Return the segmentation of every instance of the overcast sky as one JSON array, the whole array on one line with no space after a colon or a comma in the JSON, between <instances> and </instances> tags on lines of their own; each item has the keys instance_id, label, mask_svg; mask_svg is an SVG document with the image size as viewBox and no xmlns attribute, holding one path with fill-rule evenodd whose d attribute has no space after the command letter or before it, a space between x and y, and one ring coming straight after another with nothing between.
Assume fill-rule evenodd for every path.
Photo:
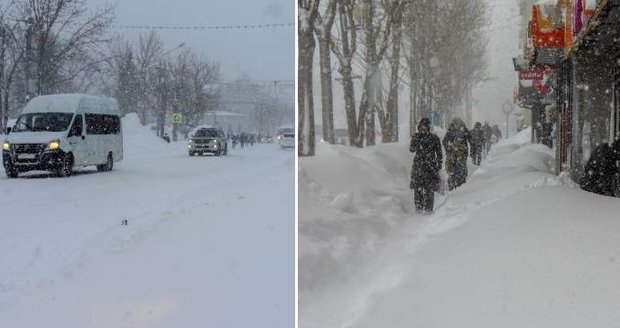
<instances>
[{"instance_id":1,"label":"overcast sky","mask_svg":"<svg viewBox=\"0 0 620 328\"><path fill-rule=\"evenodd\" d=\"M91 8L108 4L116 5L116 25L147 25L196 26L249 25L287 23L292 23L292 26L262 29L190 30L156 30L166 44L165 49L171 49L181 43L185 43L196 51L203 54L209 59L220 63L223 81L233 80L246 73L250 79L263 81L280 80L294 80L295 68L295 46L294 42L295 2L290 0L87 0ZM123 34L129 39L136 40L139 34L148 32L148 30L115 29L114 30Z\"/></svg>"}]
</instances>

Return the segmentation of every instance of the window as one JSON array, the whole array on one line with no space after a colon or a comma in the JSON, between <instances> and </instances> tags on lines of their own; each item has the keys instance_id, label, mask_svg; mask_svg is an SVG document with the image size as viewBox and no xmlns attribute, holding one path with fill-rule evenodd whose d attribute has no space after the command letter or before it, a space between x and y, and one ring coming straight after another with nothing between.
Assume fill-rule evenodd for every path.
<instances>
[{"instance_id":1,"label":"window","mask_svg":"<svg viewBox=\"0 0 620 328\"><path fill-rule=\"evenodd\" d=\"M24 114L19 117L15 125L13 132L37 132L42 131L59 132L67 130L73 117L73 113L31 113L29 114Z\"/></svg>"},{"instance_id":2,"label":"window","mask_svg":"<svg viewBox=\"0 0 620 328\"><path fill-rule=\"evenodd\" d=\"M201 129L197 131L194 136L197 137L218 137L218 131L214 129Z\"/></svg>"},{"instance_id":3,"label":"window","mask_svg":"<svg viewBox=\"0 0 620 328\"><path fill-rule=\"evenodd\" d=\"M81 136L83 131L83 126L82 117L81 115L77 115L76 114L75 119L70 132L69 137L74 136Z\"/></svg>"},{"instance_id":4,"label":"window","mask_svg":"<svg viewBox=\"0 0 620 328\"><path fill-rule=\"evenodd\" d=\"M120 124L120 117L113 115L91 114L86 114L86 126L87 134L101 135L110 134L119 134L121 129Z\"/></svg>"}]
</instances>

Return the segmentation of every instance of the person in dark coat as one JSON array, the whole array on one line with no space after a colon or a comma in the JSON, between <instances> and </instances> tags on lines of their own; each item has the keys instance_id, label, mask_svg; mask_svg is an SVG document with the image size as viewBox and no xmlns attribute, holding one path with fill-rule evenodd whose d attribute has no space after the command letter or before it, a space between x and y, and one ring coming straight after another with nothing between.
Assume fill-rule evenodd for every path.
<instances>
[{"instance_id":1,"label":"person in dark coat","mask_svg":"<svg viewBox=\"0 0 620 328\"><path fill-rule=\"evenodd\" d=\"M580 187L584 190L602 195L613 196L614 192L613 177L618 173L617 158L613 148L607 143L603 143L596 147L585 166L584 175L580 183Z\"/></svg>"},{"instance_id":2,"label":"person in dark coat","mask_svg":"<svg viewBox=\"0 0 620 328\"><path fill-rule=\"evenodd\" d=\"M485 122L483 126L482 127L483 134L485 146L485 156L486 154L487 156L490 151L491 146L492 142L493 131L491 127L488 122Z\"/></svg>"},{"instance_id":3,"label":"person in dark coat","mask_svg":"<svg viewBox=\"0 0 620 328\"><path fill-rule=\"evenodd\" d=\"M501 131L498 126L499 125L493 125L492 130L492 143L494 144L498 142L502 139L502 135Z\"/></svg>"},{"instance_id":4,"label":"person in dark coat","mask_svg":"<svg viewBox=\"0 0 620 328\"><path fill-rule=\"evenodd\" d=\"M427 118L422 118L418 126L418 132L413 135L411 139L410 150L415 155L412 167L410 188L414 190L414 199L416 212L424 212L429 213L433 212L434 202L434 192L439 183L440 178L439 173L442 163L442 155L440 139L430 131L430 120Z\"/></svg>"},{"instance_id":5,"label":"person in dark coat","mask_svg":"<svg viewBox=\"0 0 620 328\"><path fill-rule=\"evenodd\" d=\"M472 158L474 164L479 166L481 162L482 155L482 151L485 146L485 142L484 133L482 130L482 125L480 122L476 122L474 128L471 132L472 142L471 152L470 154Z\"/></svg>"},{"instance_id":6,"label":"person in dark coat","mask_svg":"<svg viewBox=\"0 0 620 328\"><path fill-rule=\"evenodd\" d=\"M613 158L615 162L615 166L616 170L613 180L614 197L620 197L620 138L619 138L612 144L611 149Z\"/></svg>"},{"instance_id":7,"label":"person in dark coat","mask_svg":"<svg viewBox=\"0 0 620 328\"><path fill-rule=\"evenodd\" d=\"M469 146L472 142L470 133L461 119L455 118L451 122L448 130L443 140L443 145L446 152L446 168L448 175L448 185L450 191L465 183L468 174L467 165L467 160L469 152Z\"/></svg>"}]
</instances>

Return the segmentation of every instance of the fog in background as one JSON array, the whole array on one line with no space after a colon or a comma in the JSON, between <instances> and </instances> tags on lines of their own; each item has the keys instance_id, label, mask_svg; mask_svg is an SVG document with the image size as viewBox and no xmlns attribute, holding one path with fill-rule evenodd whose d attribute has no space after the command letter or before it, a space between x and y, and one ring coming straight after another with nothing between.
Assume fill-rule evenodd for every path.
<instances>
[{"instance_id":1,"label":"fog in background","mask_svg":"<svg viewBox=\"0 0 620 328\"><path fill-rule=\"evenodd\" d=\"M128 40L137 41L139 35L151 31L147 29L132 29L118 28L118 25L178 26L219 26L272 24L291 23L291 26L257 29L212 29L186 30L160 29L156 30L165 43L164 52L182 43L221 65L222 80L226 81L233 80L243 76L253 80L294 80L295 50L295 2L287 0L87 0L89 7L101 7L107 4L116 5L116 25L111 28L112 33L123 34Z\"/></svg>"},{"instance_id":2,"label":"fog in background","mask_svg":"<svg viewBox=\"0 0 620 328\"><path fill-rule=\"evenodd\" d=\"M513 66L512 58L517 56L522 49L519 45L519 35L522 18L527 21L528 17L521 17L516 0L488 0L489 8L489 26L487 30L489 42L487 48L488 72L489 80L480 84L478 88L474 89L473 116L473 121L488 121L491 125L498 124L504 134L506 117L502 111L502 105L506 100L512 103L513 93L517 85L517 76ZM510 115L510 134L514 134L515 129L514 116Z\"/></svg>"}]
</instances>

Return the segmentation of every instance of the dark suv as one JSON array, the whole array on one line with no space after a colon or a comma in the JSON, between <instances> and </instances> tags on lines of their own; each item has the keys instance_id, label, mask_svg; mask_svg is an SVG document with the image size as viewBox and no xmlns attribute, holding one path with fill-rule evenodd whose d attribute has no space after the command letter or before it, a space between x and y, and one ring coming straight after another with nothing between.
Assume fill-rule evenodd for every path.
<instances>
[{"instance_id":1,"label":"dark suv","mask_svg":"<svg viewBox=\"0 0 620 328\"><path fill-rule=\"evenodd\" d=\"M217 156L223 155L227 155L227 139L222 129L216 128L200 128L189 138L188 151L190 156L194 156L197 154L202 155L205 153L211 153Z\"/></svg>"}]
</instances>

